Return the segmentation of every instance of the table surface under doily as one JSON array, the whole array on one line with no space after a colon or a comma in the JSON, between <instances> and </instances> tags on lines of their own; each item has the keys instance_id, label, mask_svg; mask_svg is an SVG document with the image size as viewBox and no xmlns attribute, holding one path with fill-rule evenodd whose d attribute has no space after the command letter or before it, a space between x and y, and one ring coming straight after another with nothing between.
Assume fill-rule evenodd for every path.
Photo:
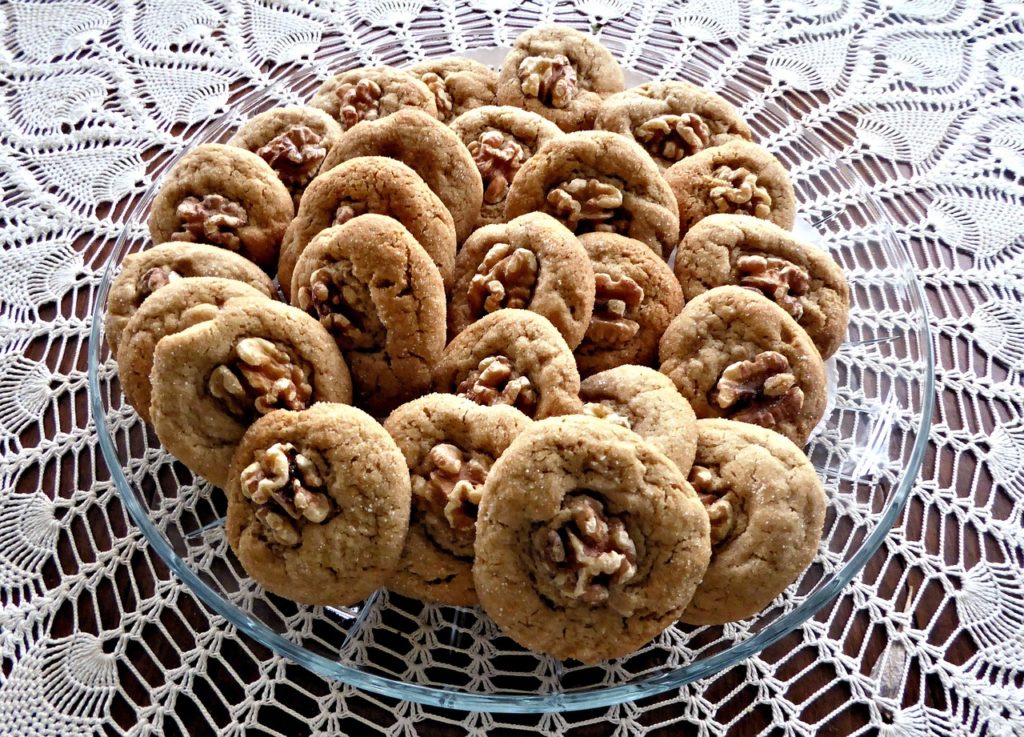
<instances>
[{"instance_id":1,"label":"table surface under doily","mask_svg":"<svg viewBox=\"0 0 1024 737\"><path fill-rule=\"evenodd\" d=\"M1024 4L954 0L793 2L578 0L574 3L392 0L257 0L19 1L0 4L0 452L0 733L26 735L265 733L270 734L499 734L524 727L552 734L846 735L1021 735L1024 726L1024 185ZM273 654L208 612L167 570L126 517L103 465L86 406L86 343L94 295L118 222L119 203L148 187L147 161L180 149L180 136L194 123L216 116L236 92L274 85L275 73L330 43L347 45L369 64L382 59L395 33L414 45L420 24L443 25L456 52L469 34L505 44L522 28L554 20L613 34L627 45L657 31L677 37L680 59L700 44L721 44L733 69L767 68L766 90L806 92L808 120L852 119L882 167L864 165L865 192L880 200L919 269L934 317L938 396L924 468L903 516L866 568L835 602L757 658L663 697L591 712L518 716L459 713L402 703L328 682Z\"/></svg>"}]
</instances>

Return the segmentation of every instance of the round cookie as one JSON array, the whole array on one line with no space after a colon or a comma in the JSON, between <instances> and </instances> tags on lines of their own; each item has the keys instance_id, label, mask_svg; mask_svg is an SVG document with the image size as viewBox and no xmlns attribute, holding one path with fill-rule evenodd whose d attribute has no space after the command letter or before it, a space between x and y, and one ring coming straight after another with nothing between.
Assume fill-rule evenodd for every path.
<instances>
[{"instance_id":1,"label":"round cookie","mask_svg":"<svg viewBox=\"0 0 1024 737\"><path fill-rule=\"evenodd\" d=\"M690 403L698 418L725 418L754 424L777 431L802 447L825 411L827 393L824 366L819 353L804 330L783 310L770 300L750 290L734 286L723 286L708 291L688 303L668 327L659 345L661 369Z\"/></svg>"},{"instance_id":2,"label":"round cookie","mask_svg":"<svg viewBox=\"0 0 1024 737\"><path fill-rule=\"evenodd\" d=\"M268 300L243 300L226 306L213 318L161 339L156 346L151 376L152 394L150 409L154 428L162 445L188 468L223 489L231 457L247 428L260 416L276 409L304 409L318 401L350 403L351 383L347 367L333 339L318 322L299 309Z\"/></svg>"},{"instance_id":3,"label":"round cookie","mask_svg":"<svg viewBox=\"0 0 1024 737\"><path fill-rule=\"evenodd\" d=\"M594 231L615 232L643 242L665 259L678 243L679 225L676 203L671 190L648 155L638 144L616 134L604 131L587 131L562 136L549 141L539 152L523 164L512 184L506 200L506 218L511 219L530 211L542 211L552 215L576 234Z\"/></svg>"},{"instance_id":4,"label":"round cookie","mask_svg":"<svg viewBox=\"0 0 1024 737\"><path fill-rule=\"evenodd\" d=\"M236 147L217 144L202 144L183 155L171 169L152 203L148 224L153 244L171 241L207 243L238 253L267 270L275 267L284 231L294 214L291 196L272 168L256 154Z\"/></svg>"},{"instance_id":5,"label":"round cookie","mask_svg":"<svg viewBox=\"0 0 1024 737\"><path fill-rule=\"evenodd\" d=\"M317 108L302 106L294 106L270 109L248 120L226 143L253 152L269 164L292 195L294 207L298 209L302 194L308 184L318 173L324 158L343 133L341 128L331 116Z\"/></svg>"},{"instance_id":6,"label":"round cookie","mask_svg":"<svg viewBox=\"0 0 1024 737\"><path fill-rule=\"evenodd\" d=\"M445 346L445 295L442 280L434 264L412 236L394 219L369 213L321 232L312 240L299 259L293 275L292 303L317 318L338 344L352 373L356 403L375 414L384 414L398 404L421 394L430 387L432 370Z\"/></svg>"},{"instance_id":7,"label":"round cookie","mask_svg":"<svg viewBox=\"0 0 1024 737\"><path fill-rule=\"evenodd\" d=\"M541 146L563 133L557 126L539 115L508 106L486 106L477 108L461 115L449 124L451 128L468 148L482 177L484 190L478 226L495 223L504 222L505 203L509 187L524 162L534 155Z\"/></svg>"},{"instance_id":8,"label":"round cookie","mask_svg":"<svg viewBox=\"0 0 1024 737\"><path fill-rule=\"evenodd\" d=\"M381 587L399 559L407 529L410 503L409 478L401 452L380 425L358 409L338 404L322 403L303 411L275 411L257 421L246 433L232 459L226 488L228 503L226 530L229 544L248 574L268 591L296 602L315 605L353 605Z\"/></svg>"},{"instance_id":9,"label":"round cookie","mask_svg":"<svg viewBox=\"0 0 1024 737\"><path fill-rule=\"evenodd\" d=\"M557 657L591 663L632 653L676 621L687 605L707 565L710 554L708 517L691 487L673 463L631 431L597 419L579 416L554 418L539 422L524 431L496 462L487 478L479 510L473 572L477 594L484 609L505 633L525 647Z\"/></svg>"},{"instance_id":10,"label":"round cookie","mask_svg":"<svg viewBox=\"0 0 1024 737\"><path fill-rule=\"evenodd\" d=\"M687 300L692 299L707 290L719 286L733 284L756 290L781 306L805 329L825 360L834 354L842 343L848 326L850 294L848 284L842 269L828 253L769 222L737 215L715 214L702 219L687 232L678 249L674 269Z\"/></svg>"},{"instance_id":11,"label":"round cookie","mask_svg":"<svg viewBox=\"0 0 1024 737\"><path fill-rule=\"evenodd\" d=\"M331 151L323 165L325 170L359 156L384 156L402 161L414 170L447 207L453 219L459 244L470 234L479 216L483 193L482 180L471 155L453 131L430 115L419 110L402 110L382 120L366 122L348 131Z\"/></svg>"},{"instance_id":12,"label":"round cookie","mask_svg":"<svg viewBox=\"0 0 1024 737\"><path fill-rule=\"evenodd\" d=\"M664 176L675 196L679 208L680 230L682 236L702 218L717 212L751 216L766 220L786 229L793 228L795 216L795 193L786 169L771 153L756 144L738 138L725 144L704 150L680 161L665 171Z\"/></svg>"},{"instance_id":13,"label":"round cookie","mask_svg":"<svg viewBox=\"0 0 1024 737\"><path fill-rule=\"evenodd\" d=\"M667 264L641 242L612 233L587 233L578 238L589 256L595 275L596 293L593 314L583 340L574 351L578 368L583 376L626 364L650 364L656 356L659 341L666 328L683 307L682 293Z\"/></svg>"},{"instance_id":14,"label":"round cookie","mask_svg":"<svg viewBox=\"0 0 1024 737\"><path fill-rule=\"evenodd\" d=\"M424 249L437 266L447 287L451 284L456 248L454 223L446 207L415 172L400 161L382 157L358 157L323 172L308 186L297 214L286 232L278 267L278 277L285 295L289 295L293 269L300 255L310 241L320 232L332 226L341 224L356 216L369 213L389 216L401 223Z\"/></svg>"},{"instance_id":15,"label":"round cookie","mask_svg":"<svg viewBox=\"0 0 1024 737\"><path fill-rule=\"evenodd\" d=\"M409 67L407 71L426 85L434 95L438 116L442 122L449 124L457 117L469 110L494 103L497 72L489 67L473 60L459 57L448 57L427 60Z\"/></svg>"},{"instance_id":16,"label":"round cookie","mask_svg":"<svg viewBox=\"0 0 1024 737\"><path fill-rule=\"evenodd\" d=\"M448 315L450 336L454 337L484 315L506 308L525 309L547 318L561 334L570 348L577 346L591 321L595 290L593 272L586 252L576 237L556 220L542 213L529 213L507 223L484 226L473 233L463 246L456 259L455 280Z\"/></svg>"},{"instance_id":17,"label":"round cookie","mask_svg":"<svg viewBox=\"0 0 1024 737\"><path fill-rule=\"evenodd\" d=\"M622 70L609 52L593 37L566 26L552 25L532 29L520 34L505 59L498 80L496 96L498 104L514 106L543 116L568 132L592 128L602 98L622 90L624 85Z\"/></svg>"},{"instance_id":18,"label":"round cookie","mask_svg":"<svg viewBox=\"0 0 1024 737\"><path fill-rule=\"evenodd\" d=\"M379 120L404 109L418 109L432 116L437 116L434 94L416 77L406 72L385 66L357 68L335 75L324 82L309 102L310 106L324 110L336 120L345 132L361 122Z\"/></svg>"},{"instance_id":19,"label":"round cookie","mask_svg":"<svg viewBox=\"0 0 1024 737\"><path fill-rule=\"evenodd\" d=\"M624 365L592 375L581 383L580 398L584 403L583 414L607 420L631 430L669 458L684 475L688 472L693 462L697 444L696 417L688 402L679 394L671 380L656 370L644 366Z\"/></svg>"},{"instance_id":20,"label":"round cookie","mask_svg":"<svg viewBox=\"0 0 1024 737\"><path fill-rule=\"evenodd\" d=\"M582 407L578 395L580 380L571 352L561 335L548 320L532 312L515 309L503 309L482 318L468 327L449 343L434 371L434 391L464 396L483 405L512 405L529 417L538 419L554 415L578 413Z\"/></svg>"},{"instance_id":21,"label":"round cookie","mask_svg":"<svg viewBox=\"0 0 1024 737\"><path fill-rule=\"evenodd\" d=\"M721 145L733 139L752 140L751 131L736 109L722 97L708 90L684 81L649 82L610 96L602 102L595 123L595 128L614 132L632 139L641 144L660 167L665 168L688 156L710 147Z\"/></svg>"},{"instance_id":22,"label":"round cookie","mask_svg":"<svg viewBox=\"0 0 1024 737\"><path fill-rule=\"evenodd\" d=\"M170 242L125 257L121 265L121 271L112 283L108 297L104 331L112 353L116 356L122 332L134 313L154 291L180 278L208 276L235 280L246 283L272 299L277 297L277 291L273 283L261 269L243 257L218 247L201 244Z\"/></svg>"},{"instance_id":23,"label":"round cookie","mask_svg":"<svg viewBox=\"0 0 1024 737\"><path fill-rule=\"evenodd\" d=\"M128 402L147 423L151 422L150 409L152 390L150 379L156 345L163 338L197 324L214 318L223 306L231 300L243 299L256 301L268 299L266 295L242 282L212 277L192 277L176 280L160 289L144 302L125 326L117 355L118 373L124 395Z\"/></svg>"},{"instance_id":24,"label":"round cookie","mask_svg":"<svg viewBox=\"0 0 1024 737\"><path fill-rule=\"evenodd\" d=\"M473 584L472 565L476 516L484 482L492 465L519 433L532 423L519 411L507 406L482 406L462 397L440 394L430 394L397 408L383 424L405 456L412 484L412 508L408 535L402 557L388 583L389 588L401 594L433 602L457 606L474 606L478 603Z\"/></svg>"},{"instance_id":25,"label":"round cookie","mask_svg":"<svg viewBox=\"0 0 1024 737\"><path fill-rule=\"evenodd\" d=\"M817 552L822 534L827 498L815 470L802 451L786 438L764 429L727 420L711 419L697 421L698 442L696 460L688 478L707 509L711 524L712 557L704 578L680 620L697 625L721 624L745 619L763 610L811 564Z\"/></svg>"}]
</instances>

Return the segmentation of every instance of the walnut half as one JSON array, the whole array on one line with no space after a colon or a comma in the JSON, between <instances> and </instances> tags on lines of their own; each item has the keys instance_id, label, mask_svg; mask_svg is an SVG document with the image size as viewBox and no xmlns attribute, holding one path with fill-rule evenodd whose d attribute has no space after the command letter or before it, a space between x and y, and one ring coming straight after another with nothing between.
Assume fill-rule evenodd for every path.
<instances>
[{"instance_id":1,"label":"walnut half","mask_svg":"<svg viewBox=\"0 0 1024 737\"><path fill-rule=\"evenodd\" d=\"M327 148L321 145L322 136L307 126L295 125L272 139L256 151L278 174L284 182L303 185L314 177L327 153Z\"/></svg>"},{"instance_id":2,"label":"walnut half","mask_svg":"<svg viewBox=\"0 0 1024 737\"><path fill-rule=\"evenodd\" d=\"M538 261L534 252L524 248L514 248L508 243L496 243L486 253L470 283L467 294L468 304L472 315L476 317L504 308L522 309L526 307L532 298L538 270Z\"/></svg>"},{"instance_id":3,"label":"walnut half","mask_svg":"<svg viewBox=\"0 0 1024 737\"><path fill-rule=\"evenodd\" d=\"M594 231L613 232L624 233L628 224L628 213L622 208L623 194L615 185L593 178L576 178L562 183L549 191L546 198L549 213L561 221L576 234Z\"/></svg>"},{"instance_id":4,"label":"walnut half","mask_svg":"<svg viewBox=\"0 0 1024 737\"><path fill-rule=\"evenodd\" d=\"M740 286L759 292L775 302L789 313L794 319L799 320L803 314L803 305L798 298L808 292L810 285L808 273L803 268L784 259L754 254L740 255L736 261L736 270Z\"/></svg>"},{"instance_id":5,"label":"walnut half","mask_svg":"<svg viewBox=\"0 0 1024 737\"><path fill-rule=\"evenodd\" d=\"M157 266L149 269L141 275L136 283L136 292L137 304L139 305L154 292L158 289L182 278L178 273L166 266Z\"/></svg>"},{"instance_id":6,"label":"walnut half","mask_svg":"<svg viewBox=\"0 0 1024 737\"><path fill-rule=\"evenodd\" d=\"M713 401L721 408L729 411L728 416L734 420L756 424L770 429L785 421L795 420L803 405L804 393L796 384L796 379L785 356L775 351L765 351L758 354L752 359L733 363L723 371L712 394Z\"/></svg>"},{"instance_id":7,"label":"walnut half","mask_svg":"<svg viewBox=\"0 0 1024 737\"><path fill-rule=\"evenodd\" d=\"M576 95L578 87L576 71L569 59L564 55L559 54L552 56L528 56L519 64L518 73L522 91L525 96L537 98L544 105L555 108L566 108Z\"/></svg>"},{"instance_id":8,"label":"walnut half","mask_svg":"<svg viewBox=\"0 0 1024 737\"><path fill-rule=\"evenodd\" d=\"M439 75L433 72L426 72L419 78L430 90L434 96L436 106L438 113L438 118L443 121L450 115L453 109L453 101L451 96L447 89L445 80Z\"/></svg>"},{"instance_id":9,"label":"walnut half","mask_svg":"<svg viewBox=\"0 0 1024 737\"><path fill-rule=\"evenodd\" d=\"M242 205L219 194L207 194L200 199L193 196L186 197L177 206L176 213L182 229L170 235L172 240L210 244L220 246L232 251L238 251L241 246L241 240L238 235L237 230L248 223L248 214Z\"/></svg>"},{"instance_id":10,"label":"walnut half","mask_svg":"<svg viewBox=\"0 0 1024 737\"><path fill-rule=\"evenodd\" d=\"M441 443L432 447L424 460L413 474L413 501L421 515L428 534L435 543L457 556L472 557L475 534L475 524L483 487L493 459L478 453L467 453L451 443Z\"/></svg>"},{"instance_id":11,"label":"walnut half","mask_svg":"<svg viewBox=\"0 0 1024 737\"><path fill-rule=\"evenodd\" d=\"M353 274L351 262L339 261L324 266L312 272L309 284L299 288L298 303L300 307L318 318L320 322L332 335L342 350L370 350L383 345L386 332L369 291Z\"/></svg>"},{"instance_id":12,"label":"walnut half","mask_svg":"<svg viewBox=\"0 0 1024 737\"><path fill-rule=\"evenodd\" d=\"M740 501L738 495L729 488L715 469L700 465L693 465L689 475L689 480L709 515L711 534L710 538L712 546L718 546L729 539L736 527L738 510Z\"/></svg>"},{"instance_id":13,"label":"walnut half","mask_svg":"<svg viewBox=\"0 0 1024 737\"><path fill-rule=\"evenodd\" d=\"M472 370L458 386L455 393L485 406L502 405L513 406L529 416L533 416L538 400L537 394L528 377L518 373L509 358L500 356L488 356L481 360L476 369Z\"/></svg>"},{"instance_id":14,"label":"walnut half","mask_svg":"<svg viewBox=\"0 0 1024 737\"><path fill-rule=\"evenodd\" d=\"M376 120L379 116L380 99L382 95L382 88L373 80L362 78L355 84L343 84L338 88L336 93L340 101L339 116L345 127L349 128L364 120Z\"/></svg>"},{"instance_id":15,"label":"walnut half","mask_svg":"<svg viewBox=\"0 0 1024 737\"><path fill-rule=\"evenodd\" d=\"M488 130L481 134L478 139L470 142L468 148L481 175L485 187L484 202L488 204L495 204L504 201L512 180L526 158L526 154L521 145L512 137L507 137L498 130Z\"/></svg>"},{"instance_id":16,"label":"walnut half","mask_svg":"<svg viewBox=\"0 0 1024 737\"><path fill-rule=\"evenodd\" d=\"M719 212L748 214L764 219L770 218L772 199L766 187L759 184L757 174L743 167L734 169L724 165L717 168L713 174L710 197Z\"/></svg>"},{"instance_id":17,"label":"walnut half","mask_svg":"<svg viewBox=\"0 0 1024 737\"><path fill-rule=\"evenodd\" d=\"M303 362L297 360L287 349L264 338L251 337L240 340L235 347L235 361L215 367L208 381L208 390L214 398L221 400L229 413L241 419L251 419L253 410L262 415L276 409L302 410L307 407L313 391L309 378L310 368Z\"/></svg>"},{"instance_id":18,"label":"walnut half","mask_svg":"<svg viewBox=\"0 0 1024 737\"><path fill-rule=\"evenodd\" d=\"M666 114L649 119L634 130L634 138L643 144L652 155L672 161L677 161L703 150L710 141L710 129L700 116L692 113L688 113L681 115Z\"/></svg>"},{"instance_id":19,"label":"walnut half","mask_svg":"<svg viewBox=\"0 0 1024 737\"><path fill-rule=\"evenodd\" d=\"M623 343L633 338L639 330L640 324L628 316L635 313L643 302L645 292L631 277L624 275L618 278L614 278L608 274L597 272L595 276L596 292L593 314L585 336L594 343L604 345L611 345Z\"/></svg>"}]
</instances>

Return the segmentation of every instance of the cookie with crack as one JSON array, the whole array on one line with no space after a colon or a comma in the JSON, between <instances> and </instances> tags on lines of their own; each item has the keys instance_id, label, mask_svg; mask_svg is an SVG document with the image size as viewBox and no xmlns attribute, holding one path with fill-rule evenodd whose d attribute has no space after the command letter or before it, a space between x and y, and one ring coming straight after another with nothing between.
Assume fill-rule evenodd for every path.
<instances>
[{"instance_id":1,"label":"cookie with crack","mask_svg":"<svg viewBox=\"0 0 1024 737\"><path fill-rule=\"evenodd\" d=\"M368 213L319 233L298 259L292 281L292 303L315 317L333 337L346 360L352 376L356 403L376 415L384 414L402 402L422 394L431 384L431 372L445 346L445 296L442 280L430 258L403 226L392 218Z\"/></svg>"},{"instance_id":2,"label":"cookie with crack","mask_svg":"<svg viewBox=\"0 0 1024 737\"><path fill-rule=\"evenodd\" d=\"M579 238L589 257L594 271L596 288L593 314L583 339L574 352L581 376L627 364L649 365L657 355L658 341L671 321L683 307L682 293L667 264L642 242L612 233L586 233Z\"/></svg>"},{"instance_id":3,"label":"cookie with crack","mask_svg":"<svg viewBox=\"0 0 1024 737\"><path fill-rule=\"evenodd\" d=\"M593 37L566 26L552 25L532 29L520 34L505 59L498 80L496 98L499 104L517 107L541 115L568 132L591 129L602 99L623 89L624 85L622 70L610 52Z\"/></svg>"},{"instance_id":4,"label":"cookie with crack","mask_svg":"<svg viewBox=\"0 0 1024 737\"><path fill-rule=\"evenodd\" d=\"M275 268L284 231L295 212L291 196L272 168L256 154L236 147L217 144L202 144L183 155L169 172L152 203L148 223L154 245L172 241L210 244L238 253L266 270Z\"/></svg>"},{"instance_id":5,"label":"cookie with crack","mask_svg":"<svg viewBox=\"0 0 1024 737\"><path fill-rule=\"evenodd\" d=\"M456 259L455 281L448 313L450 337L454 337L483 316L505 308L525 309L547 318L560 332L570 348L578 346L590 322L595 293L592 268L586 252L576 237L556 220L542 213L528 213L507 223L484 226L473 233L463 246Z\"/></svg>"},{"instance_id":6,"label":"cookie with crack","mask_svg":"<svg viewBox=\"0 0 1024 737\"><path fill-rule=\"evenodd\" d=\"M725 418L758 425L776 431L802 447L823 415L827 397L824 364L810 337L783 309L767 298L742 287L722 286L705 292L687 304L662 337L659 348L661 368L691 405L698 418Z\"/></svg>"},{"instance_id":7,"label":"cookie with crack","mask_svg":"<svg viewBox=\"0 0 1024 737\"><path fill-rule=\"evenodd\" d=\"M578 395L580 380L571 352L563 337L548 320L532 312L516 309L503 309L482 318L471 325L449 343L434 371L434 389L438 392L460 395L483 405L511 405L531 418L538 419L554 415L579 413L581 405Z\"/></svg>"},{"instance_id":8,"label":"cookie with crack","mask_svg":"<svg viewBox=\"0 0 1024 737\"><path fill-rule=\"evenodd\" d=\"M635 140L643 146L659 166L666 168L684 158L710 147L718 146L734 139L752 140L751 131L736 109L722 97L708 90L684 81L649 82L610 96L602 102L595 123L595 129L611 131Z\"/></svg>"},{"instance_id":9,"label":"cookie with crack","mask_svg":"<svg viewBox=\"0 0 1024 737\"><path fill-rule=\"evenodd\" d=\"M383 157L369 156L352 159L323 172L308 186L296 217L286 231L278 269L278 277L285 295L290 295L292 275L298 258L311 240L320 232L335 225L340 225L359 215L368 214L386 215L400 222L424 249L438 268L447 287L451 282L456 250L456 239L454 223L446 207L414 171L399 161Z\"/></svg>"},{"instance_id":10,"label":"cookie with crack","mask_svg":"<svg viewBox=\"0 0 1024 737\"><path fill-rule=\"evenodd\" d=\"M317 108L302 106L294 106L270 109L248 120L228 141L228 145L244 149L256 154L270 165L292 196L294 207L298 209L302 194L309 183L319 172L322 163L328 152L341 136L342 129L331 116Z\"/></svg>"},{"instance_id":11,"label":"cookie with crack","mask_svg":"<svg viewBox=\"0 0 1024 737\"><path fill-rule=\"evenodd\" d=\"M218 247L201 244L169 242L125 257L121 265L121 270L111 285L104 325L104 331L112 353L116 356L122 332L133 315L146 300L159 289L182 278L199 277L215 277L243 282L270 298L277 299L277 291L272 281L260 268L244 257Z\"/></svg>"},{"instance_id":12,"label":"cookie with crack","mask_svg":"<svg viewBox=\"0 0 1024 737\"><path fill-rule=\"evenodd\" d=\"M350 403L352 394L350 378L343 357L331 337L318 321L296 308L268 300L244 300L226 305L214 318L162 338L156 345L151 376L152 396L150 407L153 425L162 445L192 471L223 489L232 456L247 428L259 417L277 409L302 410L319 401Z\"/></svg>"},{"instance_id":13,"label":"cookie with crack","mask_svg":"<svg viewBox=\"0 0 1024 737\"><path fill-rule=\"evenodd\" d=\"M473 576L481 606L507 635L527 648L560 658L592 663L631 654L675 622L689 602L707 566L710 554L708 518L690 484L670 460L634 433L593 417L558 417L535 423L518 436L493 466L485 484L478 515Z\"/></svg>"},{"instance_id":14,"label":"cookie with crack","mask_svg":"<svg viewBox=\"0 0 1024 737\"><path fill-rule=\"evenodd\" d=\"M528 212L541 211L550 214L578 235L588 232L613 232L633 238L646 244L659 255L666 259L678 242L679 230L678 210L671 190L648 155L638 144L616 134L604 131L587 131L565 135L550 141L521 167L512 184L506 200L506 219L512 219Z\"/></svg>"},{"instance_id":15,"label":"cookie with crack","mask_svg":"<svg viewBox=\"0 0 1024 737\"><path fill-rule=\"evenodd\" d=\"M454 221L457 238L460 243L471 233L479 216L483 193L482 181L471 154L452 130L432 116L420 110L404 109L382 120L365 122L349 130L332 150L323 165L326 171L341 163L360 156L383 156L399 160L414 170L447 207Z\"/></svg>"},{"instance_id":16,"label":"cookie with crack","mask_svg":"<svg viewBox=\"0 0 1024 737\"><path fill-rule=\"evenodd\" d=\"M262 417L247 431L231 461L226 490L228 501L226 529L229 544L248 574L268 591L296 602L315 605L351 605L363 600L384 583L399 559L408 525L410 498L409 478L401 452L381 426L359 409L339 404L322 403L302 411L279 410Z\"/></svg>"},{"instance_id":17,"label":"cookie with crack","mask_svg":"<svg viewBox=\"0 0 1024 737\"><path fill-rule=\"evenodd\" d=\"M719 419L697 421L698 441L696 459L688 479L707 509L711 525L711 561L700 585L680 620L695 625L722 624L748 618L763 610L811 564L821 542L827 499L819 477L803 452L786 438L756 426Z\"/></svg>"},{"instance_id":18,"label":"cookie with crack","mask_svg":"<svg viewBox=\"0 0 1024 737\"><path fill-rule=\"evenodd\" d=\"M459 57L446 57L427 60L413 65L406 70L426 85L434 94L438 117L442 122L449 124L456 118L468 111L482 106L494 104L497 72L489 67L473 60Z\"/></svg>"},{"instance_id":19,"label":"cookie with crack","mask_svg":"<svg viewBox=\"0 0 1024 737\"><path fill-rule=\"evenodd\" d=\"M326 80L318 89L308 104L325 111L335 119L345 132L361 122L381 120L401 110L410 109L420 110L432 116L437 116L434 93L415 76L404 71L385 66L356 68L336 75Z\"/></svg>"},{"instance_id":20,"label":"cookie with crack","mask_svg":"<svg viewBox=\"0 0 1024 737\"><path fill-rule=\"evenodd\" d=\"M473 549L477 512L484 483L491 467L518 434L531 424L530 419L510 406L482 406L462 397L440 394L430 394L399 407L391 413L384 425L404 454L411 480L412 504L409 532L401 559L388 583L389 588L401 594L432 602L460 606L475 606L477 602L472 576Z\"/></svg>"},{"instance_id":21,"label":"cookie with crack","mask_svg":"<svg viewBox=\"0 0 1024 737\"><path fill-rule=\"evenodd\" d=\"M692 299L711 288L732 284L758 291L784 309L805 329L825 360L834 354L842 344L848 324L850 295L849 286L842 269L826 251L767 221L730 214L715 214L700 220L684 237L677 252L674 269L686 299Z\"/></svg>"},{"instance_id":22,"label":"cookie with crack","mask_svg":"<svg viewBox=\"0 0 1024 737\"><path fill-rule=\"evenodd\" d=\"M482 206L477 226L505 222L504 209L509 186L524 162L533 156L545 143L563 134L557 126L539 115L508 106L485 106L466 112L451 122L450 126L468 148L482 177L484 190Z\"/></svg>"},{"instance_id":23,"label":"cookie with crack","mask_svg":"<svg viewBox=\"0 0 1024 737\"><path fill-rule=\"evenodd\" d=\"M786 169L770 152L754 143L738 139L722 145L706 149L682 160L667 169L663 175L674 193L679 208L680 230L682 235L703 218L714 213L729 213L754 217L771 222L785 229L792 229L795 218L795 193Z\"/></svg>"}]
</instances>

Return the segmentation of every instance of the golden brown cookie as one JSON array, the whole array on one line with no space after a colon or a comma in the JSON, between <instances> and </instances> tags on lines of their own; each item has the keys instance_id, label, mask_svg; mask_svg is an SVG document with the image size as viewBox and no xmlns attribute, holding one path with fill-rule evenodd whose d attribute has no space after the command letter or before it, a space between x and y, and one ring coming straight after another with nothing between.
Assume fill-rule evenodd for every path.
<instances>
[{"instance_id":1,"label":"golden brown cookie","mask_svg":"<svg viewBox=\"0 0 1024 737\"><path fill-rule=\"evenodd\" d=\"M412 509L408 536L401 560L388 583L389 588L401 594L429 601L459 606L475 606L477 602L472 576L472 564L476 517L484 482L492 465L519 433L532 423L525 415L509 406L481 406L462 397L443 394L430 394L401 406L391 413L384 425L404 454L412 484Z\"/></svg>"},{"instance_id":2,"label":"golden brown cookie","mask_svg":"<svg viewBox=\"0 0 1024 737\"><path fill-rule=\"evenodd\" d=\"M226 528L229 544L248 574L268 591L300 603L319 605L353 605L384 584L398 560L407 530L410 504L409 479L401 453L381 426L359 409L338 404L322 403L303 411L276 411L258 420L246 433L232 459L226 487L228 502Z\"/></svg>"},{"instance_id":3,"label":"golden brown cookie","mask_svg":"<svg viewBox=\"0 0 1024 737\"><path fill-rule=\"evenodd\" d=\"M404 109L416 109L433 116L437 115L434 94L418 79L409 73L386 66L357 68L336 75L325 81L310 100L309 105L327 111L340 125L345 132L361 122L379 120Z\"/></svg>"},{"instance_id":4,"label":"golden brown cookie","mask_svg":"<svg viewBox=\"0 0 1024 737\"><path fill-rule=\"evenodd\" d=\"M634 433L593 417L556 417L534 424L519 435L493 466L484 487L479 511L473 571L477 593L483 608L505 633L525 647L564 659L572 658L587 663L624 656L640 648L676 621L687 605L709 562L709 520L692 488L674 464Z\"/></svg>"},{"instance_id":5,"label":"golden brown cookie","mask_svg":"<svg viewBox=\"0 0 1024 737\"><path fill-rule=\"evenodd\" d=\"M556 220L542 213L529 213L504 224L489 225L479 229L465 242L456 259L455 280L448 315L450 337L454 337L484 315L506 308L525 309L546 317L560 332L571 349L579 344L590 322L595 293L592 269L586 252L576 237Z\"/></svg>"},{"instance_id":6,"label":"golden brown cookie","mask_svg":"<svg viewBox=\"0 0 1024 737\"><path fill-rule=\"evenodd\" d=\"M457 117L470 110L494 103L497 72L489 67L473 60L459 57L447 57L438 59L430 59L411 66L407 71L426 85L434 94L438 117L442 122L449 124Z\"/></svg>"}]
</instances>

